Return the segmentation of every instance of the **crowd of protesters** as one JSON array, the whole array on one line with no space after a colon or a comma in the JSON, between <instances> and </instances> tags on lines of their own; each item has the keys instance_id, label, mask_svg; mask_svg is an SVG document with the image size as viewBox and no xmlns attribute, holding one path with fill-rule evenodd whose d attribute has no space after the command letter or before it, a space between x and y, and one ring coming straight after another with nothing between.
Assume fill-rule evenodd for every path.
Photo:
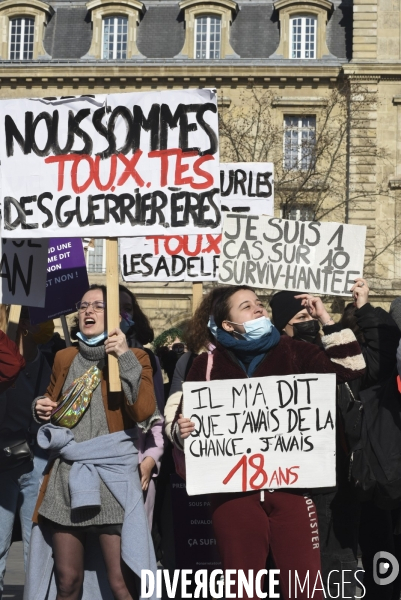
<instances>
[{"instance_id":1,"label":"crowd of protesters","mask_svg":"<svg viewBox=\"0 0 401 600\"><path fill-rule=\"evenodd\" d=\"M131 600L138 598L140 572L170 565L161 511L169 488L169 476L174 470L185 479L185 439L195 432L195 424L183 413L183 381L223 380L310 373L335 373L337 381L336 408L336 486L329 489L283 489L210 494L212 524L223 569L259 571L271 567L279 569L281 599L290 599L288 571L297 571L300 580L321 578L323 589L314 593L313 598L354 598L358 581L362 580L367 600L400 600L400 578L380 587L374 573L374 555L385 550L401 560L401 479L395 466L388 478L389 484L379 480L378 469L384 465L376 447L380 447L389 467L401 459L401 445L393 444L387 456L386 447L401 438L401 349L401 298L394 301L389 312L370 304L368 282L360 277L351 288L353 299L336 323L319 297L285 290L273 293L267 306L249 286L217 286L207 293L183 332L175 328L150 350L155 333L131 290L120 285L120 327L107 331L106 287L93 284L77 304L77 315L71 329L72 345L65 348L51 321L31 326L28 309L22 308L15 344L0 330L0 596L1 600L8 552L20 522L26 576L25 599L69 600L107 598ZM109 392L107 358L110 353L118 360L122 391ZM318 520L318 531L311 536L311 509ZM2 307L0 326L6 322L6 307ZM298 598L310 598L306 591L298 591ZM358 577L360 556L364 573Z\"/></svg>"}]
</instances>

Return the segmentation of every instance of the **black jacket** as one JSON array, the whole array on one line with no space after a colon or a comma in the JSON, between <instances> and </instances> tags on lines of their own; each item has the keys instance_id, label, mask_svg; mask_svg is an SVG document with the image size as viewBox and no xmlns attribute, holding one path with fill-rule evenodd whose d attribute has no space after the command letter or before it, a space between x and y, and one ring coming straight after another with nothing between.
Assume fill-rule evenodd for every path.
<instances>
[{"instance_id":1,"label":"black jacket","mask_svg":"<svg viewBox=\"0 0 401 600\"><path fill-rule=\"evenodd\" d=\"M397 325L391 316L386 311L379 307L374 307L369 303L355 312L358 326L364 337L365 341L361 346L366 364L366 370L364 375L360 378L352 382L351 388L354 394L375 384L379 381L386 379L390 376L396 363L396 353L400 339L401 333Z\"/></svg>"},{"instance_id":2,"label":"black jacket","mask_svg":"<svg viewBox=\"0 0 401 600\"><path fill-rule=\"evenodd\" d=\"M338 385L338 392L337 399L340 416L339 431L339 442L345 453L339 452L337 468L339 477L348 477L348 459L344 461L344 457L351 452L360 439L361 434L362 414L360 399L360 392L367 389L381 381L388 379L394 370L396 363L396 353L401 335L397 325L390 315L380 307L373 307L369 302L355 312L358 326L365 339L361 346L366 365L366 371L362 376L347 383Z\"/></svg>"}]
</instances>

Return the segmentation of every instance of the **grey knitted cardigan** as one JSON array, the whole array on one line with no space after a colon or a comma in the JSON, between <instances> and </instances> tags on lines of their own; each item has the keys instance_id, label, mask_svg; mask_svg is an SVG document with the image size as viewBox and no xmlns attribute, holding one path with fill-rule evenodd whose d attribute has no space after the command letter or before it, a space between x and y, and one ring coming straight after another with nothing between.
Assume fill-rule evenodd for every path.
<instances>
[{"instance_id":1,"label":"grey knitted cardigan","mask_svg":"<svg viewBox=\"0 0 401 600\"><path fill-rule=\"evenodd\" d=\"M123 522L124 512L120 504L111 493L102 481L100 486L101 502L100 506L88 506L71 509L69 483L70 463L61 458L57 458L53 466L44 498L39 510L39 514L54 522L66 526L79 526L113 524L119 524ZM73 429L75 442L83 442L109 433L100 384L93 393L90 405L79 423ZM124 393L129 403L135 403L139 386L142 368L131 349L118 358L121 379ZM80 341L79 346L80 351L74 359L71 365L63 388L63 392L70 386L72 382L105 357L104 346L89 346Z\"/></svg>"},{"instance_id":2,"label":"grey knitted cardigan","mask_svg":"<svg viewBox=\"0 0 401 600\"><path fill-rule=\"evenodd\" d=\"M45 425L38 431L38 444L73 464L69 474L69 485L71 494L72 506L81 507L88 505L99 506L101 502L101 483L105 484L124 510L124 515L121 538L121 556L130 569L140 577L143 569L151 570L155 578L157 569L152 541L144 508L142 491L138 471L138 453L135 443L137 428L106 435L82 442L76 444L73 431L52 425ZM24 600L55 600L57 593L55 582L50 529L46 521L33 525L30 546L24 593ZM107 580L106 572L97 537L88 533L85 546L85 570L82 600L112 600L113 596ZM155 600L155 594L150 597Z\"/></svg>"}]
</instances>

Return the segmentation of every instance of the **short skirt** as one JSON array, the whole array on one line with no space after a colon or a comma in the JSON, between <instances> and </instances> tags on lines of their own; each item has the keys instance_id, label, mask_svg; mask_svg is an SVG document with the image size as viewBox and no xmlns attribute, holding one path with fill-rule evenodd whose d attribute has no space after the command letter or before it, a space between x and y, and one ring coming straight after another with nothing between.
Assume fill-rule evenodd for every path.
<instances>
[{"instance_id":1,"label":"short skirt","mask_svg":"<svg viewBox=\"0 0 401 600\"><path fill-rule=\"evenodd\" d=\"M97 525L75 526L65 526L54 522L46 518L42 517L44 522L51 527L54 532L77 533L85 533L99 535L103 534L112 535L117 535L121 536L122 528L122 524L109 524Z\"/></svg>"}]
</instances>

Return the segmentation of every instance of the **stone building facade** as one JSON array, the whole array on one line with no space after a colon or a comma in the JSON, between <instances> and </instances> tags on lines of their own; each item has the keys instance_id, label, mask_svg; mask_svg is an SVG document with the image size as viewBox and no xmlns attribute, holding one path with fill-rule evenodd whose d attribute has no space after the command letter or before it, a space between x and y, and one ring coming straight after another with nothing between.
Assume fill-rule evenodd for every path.
<instances>
[{"instance_id":1,"label":"stone building facade","mask_svg":"<svg viewBox=\"0 0 401 600\"><path fill-rule=\"evenodd\" d=\"M217 87L220 108L240 105L242 91L252 89L269 90L274 97L274 119L286 129L290 123L296 139L301 139L307 129L319 128L319 115L333 90L348 80L355 91L350 94L350 105L372 95L357 123L350 121L345 148L344 181L357 199L342 208L345 222L368 225L367 273L374 289L375 301L385 306L401 291L401 227L401 8L397 0L219 0L4 0L0 0L0 98L47 97L148 90ZM157 332L180 322L191 314L192 284L142 284L133 286L140 302L151 318ZM105 280L102 241L96 241L95 248L88 249L88 260L92 281ZM292 207L292 218L308 217L307 206ZM277 214L282 214L282 206L276 205ZM360 151L366 146L370 152Z\"/></svg>"}]
</instances>

